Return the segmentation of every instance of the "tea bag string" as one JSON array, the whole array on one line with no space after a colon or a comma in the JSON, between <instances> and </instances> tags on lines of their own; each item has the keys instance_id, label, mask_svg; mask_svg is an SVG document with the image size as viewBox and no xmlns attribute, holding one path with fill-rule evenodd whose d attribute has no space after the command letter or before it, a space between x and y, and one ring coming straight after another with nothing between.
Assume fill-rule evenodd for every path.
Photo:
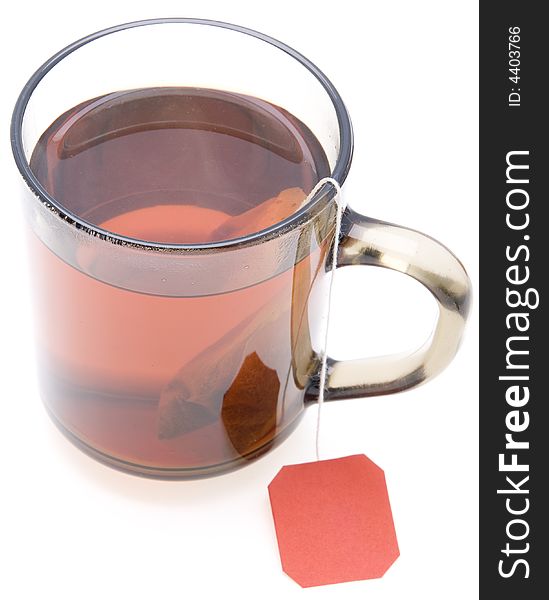
<instances>
[{"instance_id":1,"label":"tea bag string","mask_svg":"<svg viewBox=\"0 0 549 600\"><path fill-rule=\"evenodd\" d=\"M327 353L329 338L329 325L331 312L332 296L334 277L337 266L337 261L341 231L342 216L344 208L344 204L342 200L341 189L339 183L334 179L329 176L320 180L315 186L309 195L310 199L325 183L329 183L335 188L336 215L329 284L328 293L326 319L321 351L320 350L321 366L319 380L319 387L317 403L318 404L315 442L316 460L320 460L319 444L320 442L320 428L322 407L324 402L326 381L327 377Z\"/></svg>"}]
</instances>

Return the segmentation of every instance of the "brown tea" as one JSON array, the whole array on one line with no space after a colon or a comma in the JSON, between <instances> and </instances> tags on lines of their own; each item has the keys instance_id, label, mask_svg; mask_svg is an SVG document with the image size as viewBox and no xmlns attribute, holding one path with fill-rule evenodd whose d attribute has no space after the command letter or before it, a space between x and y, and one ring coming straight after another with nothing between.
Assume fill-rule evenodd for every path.
<instances>
[{"instance_id":1,"label":"brown tea","mask_svg":"<svg viewBox=\"0 0 549 600\"><path fill-rule=\"evenodd\" d=\"M301 410L305 378L313 367L307 309L312 282L324 272L325 247L319 248L289 270L250 287L216 295L181 297L141 293L107 284L68 265L31 234L31 251L37 295L39 364L46 405L61 428L96 455L123 468L144 467L156 474L188 469L201 470L226 464L266 449L276 434L290 425ZM105 230L144 241L178 244L198 244L237 238L267 228L298 211L316 182L330 173L324 150L309 129L287 111L261 100L229 92L192 88L151 88L110 94L84 102L59 117L41 137L32 155L31 168L51 195L72 213Z\"/></svg>"}]
</instances>

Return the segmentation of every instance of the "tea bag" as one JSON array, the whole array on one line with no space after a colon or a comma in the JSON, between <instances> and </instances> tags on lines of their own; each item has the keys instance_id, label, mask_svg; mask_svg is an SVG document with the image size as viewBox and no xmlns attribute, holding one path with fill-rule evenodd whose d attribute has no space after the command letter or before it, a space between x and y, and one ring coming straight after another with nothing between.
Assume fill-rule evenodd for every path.
<instances>
[{"instance_id":1,"label":"tea bag","mask_svg":"<svg viewBox=\"0 0 549 600\"><path fill-rule=\"evenodd\" d=\"M236 450L242 453L276 426L276 412L280 382L285 379L288 366L283 352L292 342L278 339L286 332L289 321L290 300L282 297L273 299L180 369L173 379L162 390L159 405L157 433L160 439L174 438L213 423L221 416L228 435ZM296 187L283 190L280 194L241 214L227 219L214 232L212 239L230 239L265 229L291 215L303 204L308 197L302 189ZM278 385L272 372L277 373Z\"/></svg>"},{"instance_id":2,"label":"tea bag","mask_svg":"<svg viewBox=\"0 0 549 600\"><path fill-rule=\"evenodd\" d=\"M269 199L241 214L230 217L215 229L212 235L212 239L230 239L247 235L263 230L281 221L295 213L305 202L308 196L300 187L295 187L282 190L276 197Z\"/></svg>"}]
</instances>

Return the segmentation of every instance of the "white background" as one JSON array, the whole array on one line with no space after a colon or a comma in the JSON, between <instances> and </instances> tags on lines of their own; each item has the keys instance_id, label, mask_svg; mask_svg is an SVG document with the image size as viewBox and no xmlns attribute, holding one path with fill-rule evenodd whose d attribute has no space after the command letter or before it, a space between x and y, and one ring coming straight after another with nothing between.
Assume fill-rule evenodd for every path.
<instances>
[{"instance_id":1,"label":"white background","mask_svg":"<svg viewBox=\"0 0 549 600\"><path fill-rule=\"evenodd\" d=\"M79 37L116 23L160 16L204 17L238 23L280 38L306 55L331 78L351 111L357 144L353 166L344 189L348 203L366 214L421 230L441 240L463 260L476 286L477 276L478 76L477 3L472 1L282 1L118 1L81 3L59 0L52 2L11 2L4 7L1 47L3 79L0 101L0 166L3 191L1 247L1 395L0 597L12 600L48 597L59 599L268 598L468 599L477 598L477 379L478 371L476 302L460 352L449 368L432 382L398 395L325 404L321 432L322 459L364 452L385 470L402 555L383 578L303 590L281 571L266 486L284 464L313 460L316 408L309 408L297 430L277 450L242 470L216 478L187 482L152 481L126 475L98 464L72 447L51 424L40 402L35 381L28 286L19 201L19 178L10 154L8 129L10 113L20 88L36 67L54 52ZM421 286L405 277L381 269L345 269L337 274L330 353L340 358L397 351L417 346L428 335L435 315L434 302Z\"/></svg>"}]
</instances>

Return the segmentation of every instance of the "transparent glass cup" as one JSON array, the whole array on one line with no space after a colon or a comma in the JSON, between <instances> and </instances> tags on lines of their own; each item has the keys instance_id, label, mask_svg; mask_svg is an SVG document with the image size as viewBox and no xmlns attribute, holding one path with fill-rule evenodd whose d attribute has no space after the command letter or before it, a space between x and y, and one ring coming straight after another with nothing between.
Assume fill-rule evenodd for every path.
<instances>
[{"instance_id":1,"label":"transparent glass cup","mask_svg":"<svg viewBox=\"0 0 549 600\"><path fill-rule=\"evenodd\" d=\"M74 443L100 461L131 473L164 478L189 478L231 470L266 452L290 433L318 392L322 331L327 301L337 205L335 187L327 181L294 215L256 233L224 241L198 244L169 244L131 238L100 228L48 193L28 164L39 137L58 116L80 103L114 91L159 87L199 87L247 94L286 109L309 127L324 149L333 178L342 186L351 165L353 142L350 118L337 90L317 67L290 47L263 34L234 25L196 19L160 19L125 24L92 34L60 51L36 71L19 96L12 120L12 144L15 160L28 188L24 201L34 290L38 360L42 398L53 420ZM471 284L461 263L448 249L425 234L363 216L346 207L343 216L336 266L367 265L395 269L420 281L436 298L440 314L433 334L423 346L409 355L340 361L329 358L325 400L333 400L396 392L420 384L438 373L452 360L460 341L469 305Z\"/></svg>"}]
</instances>

